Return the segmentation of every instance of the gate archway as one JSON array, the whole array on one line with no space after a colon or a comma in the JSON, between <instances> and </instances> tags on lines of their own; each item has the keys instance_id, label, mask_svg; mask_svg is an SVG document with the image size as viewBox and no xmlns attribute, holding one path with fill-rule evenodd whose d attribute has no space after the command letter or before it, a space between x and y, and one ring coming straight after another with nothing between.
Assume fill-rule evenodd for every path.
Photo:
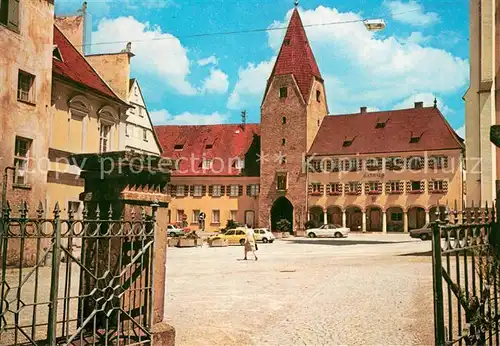
<instances>
[{"instance_id":1,"label":"gate archway","mask_svg":"<svg viewBox=\"0 0 500 346\"><path fill-rule=\"evenodd\" d=\"M277 224L281 219L285 219L289 221L291 225L290 233L292 232L294 227L293 222L293 206L291 202L285 197L280 197L275 200L271 209L271 228L273 231L277 230Z\"/></svg>"}]
</instances>

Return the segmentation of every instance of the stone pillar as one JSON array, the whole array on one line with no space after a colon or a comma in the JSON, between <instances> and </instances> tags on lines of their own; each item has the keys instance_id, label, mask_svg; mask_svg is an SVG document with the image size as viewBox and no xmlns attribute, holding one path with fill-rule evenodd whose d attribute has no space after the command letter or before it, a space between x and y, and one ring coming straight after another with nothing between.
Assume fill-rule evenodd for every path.
<instances>
[{"instance_id":1,"label":"stone pillar","mask_svg":"<svg viewBox=\"0 0 500 346\"><path fill-rule=\"evenodd\" d=\"M403 230L406 234L408 231L408 213L409 212L405 211L403 213Z\"/></svg>"},{"instance_id":2,"label":"stone pillar","mask_svg":"<svg viewBox=\"0 0 500 346\"><path fill-rule=\"evenodd\" d=\"M328 223L328 216L326 208L324 211L323 209L323 221L325 225Z\"/></svg>"},{"instance_id":3,"label":"stone pillar","mask_svg":"<svg viewBox=\"0 0 500 346\"><path fill-rule=\"evenodd\" d=\"M342 212L342 227L346 227L346 212L344 209Z\"/></svg>"},{"instance_id":4,"label":"stone pillar","mask_svg":"<svg viewBox=\"0 0 500 346\"><path fill-rule=\"evenodd\" d=\"M425 210L425 222L427 225L430 221L430 212L429 210Z\"/></svg>"},{"instance_id":5,"label":"stone pillar","mask_svg":"<svg viewBox=\"0 0 500 346\"><path fill-rule=\"evenodd\" d=\"M81 252L86 254L82 260L86 267L98 273L98 286L92 276L85 276L80 285L80 290L85 294L90 294L95 287L106 288L103 294L108 294L106 286L120 284L117 293L153 284L152 295L144 295L142 299L130 299L128 294L115 295L116 303L122 304L135 314L143 314L151 319L152 345L175 345L175 329L164 322L165 289L166 279L166 258L167 242L165 229L168 221L168 204L169 198L165 193L170 174L167 167L158 165L160 158L128 152L112 152L114 153L73 155L71 159L83 169L81 176L85 181L85 191L79 196L87 208L87 219L116 220L116 223L103 222L99 232L106 232L108 227L113 227L109 233L124 232L128 225L119 220L132 221L140 221L145 230L155 230L154 237L146 231L134 230L140 234L135 237L110 237L98 243L92 238L84 239ZM123 284L128 278L121 274L119 279L115 278L128 265L136 278L128 286ZM91 305L83 305L82 312L83 321L94 312L95 307ZM109 323L109 328L119 321L111 319L107 322L101 315L97 327L101 328L103 323ZM110 281L113 277L105 274L107 271L115 276L114 281ZM132 259L140 257L140 263ZM137 172L139 165L142 171Z\"/></svg>"},{"instance_id":6,"label":"stone pillar","mask_svg":"<svg viewBox=\"0 0 500 346\"><path fill-rule=\"evenodd\" d=\"M362 232L365 233L366 231L366 211L363 210L362 213Z\"/></svg>"},{"instance_id":7,"label":"stone pillar","mask_svg":"<svg viewBox=\"0 0 500 346\"><path fill-rule=\"evenodd\" d=\"M382 212L382 231L383 233L387 233L387 214L385 210L383 211Z\"/></svg>"}]
</instances>

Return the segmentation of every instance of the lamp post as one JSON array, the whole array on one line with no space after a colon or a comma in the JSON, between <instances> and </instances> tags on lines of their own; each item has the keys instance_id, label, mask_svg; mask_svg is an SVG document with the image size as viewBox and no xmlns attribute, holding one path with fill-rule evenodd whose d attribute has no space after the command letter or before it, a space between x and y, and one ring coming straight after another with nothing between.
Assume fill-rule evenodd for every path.
<instances>
[{"instance_id":1,"label":"lamp post","mask_svg":"<svg viewBox=\"0 0 500 346\"><path fill-rule=\"evenodd\" d=\"M366 19L368 20L364 20L363 23L368 31L375 32L381 31L385 29L386 25L386 22L382 19Z\"/></svg>"}]
</instances>

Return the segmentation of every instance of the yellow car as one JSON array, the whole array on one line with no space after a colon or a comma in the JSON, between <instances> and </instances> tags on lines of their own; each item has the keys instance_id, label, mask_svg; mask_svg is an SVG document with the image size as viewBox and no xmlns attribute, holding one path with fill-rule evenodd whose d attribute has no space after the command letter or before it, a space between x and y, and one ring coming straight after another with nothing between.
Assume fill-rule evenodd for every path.
<instances>
[{"instance_id":1,"label":"yellow car","mask_svg":"<svg viewBox=\"0 0 500 346\"><path fill-rule=\"evenodd\" d=\"M243 227L239 227L234 229L229 230L222 234L214 235L209 238L209 240L223 239L227 239L228 245L239 245L237 244L243 245L245 244L246 236L248 229Z\"/></svg>"}]
</instances>

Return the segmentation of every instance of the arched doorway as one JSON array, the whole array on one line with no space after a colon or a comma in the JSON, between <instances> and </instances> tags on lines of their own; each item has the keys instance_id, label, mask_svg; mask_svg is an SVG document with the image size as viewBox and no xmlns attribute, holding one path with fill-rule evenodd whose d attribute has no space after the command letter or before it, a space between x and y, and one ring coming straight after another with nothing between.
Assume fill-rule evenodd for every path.
<instances>
[{"instance_id":1,"label":"arched doorway","mask_svg":"<svg viewBox=\"0 0 500 346\"><path fill-rule=\"evenodd\" d=\"M342 210L340 207L336 206L329 206L327 210L327 219L329 224L343 225L342 224Z\"/></svg>"},{"instance_id":2,"label":"arched doorway","mask_svg":"<svg viewBox=\"0 0 500 346\"><path fill-rule=\"evenodd\" d=\"M367 231L372 232L381 232L382 230L382 225L383 221L382 214L382 210L380 207L376 206L370 206L368 207L367 208L366 215L367 219L366 223Z\"/></svg>"},{"instance_id":3,"label":"arched doorway","mask_svg":"<svg viewBox=\"0 0 500 346\"><path fill-rule=\"evenodd\" d=\"M437 206L433 206L435 207L431 207L429 211L430 215L429 216L430 222L434 222L437 220L436 211L438 210ZM439 210L440 214L439 219L442 221L446 220L445 219L445 213L447 209L447 207L445 206L439 206Z\"/></svg>"},{"instance_id":4,"label":"arched doorway","mask_svg":"<svg viewBox=\"0 0 500 346\"><path fill-rule=\"evenodd\" d=\"M323 211L322 207L316 206L312 206L309 210L309 220L314 222L314 224L318 227L324 223L323 215Z\"/></svg>"},{"instance_id":5,"label":"arched doorway","mask_svg":"<svg viewBox=\"0 0 500 346\"><path fill-rule=\"evenodd\" d=\"M387 231L390 232L403 232L404 230L404 216L403 209L400 207L391 207L387 209L386 218L387 216Z\"/></svg>"},{"instance_id":6,"label":"arched doorway","mask_svg":"<svg viewBox=\"0 0 500 346\"><path fill-rule=\"evenodd\" d=\"M425 224L425 209L421 207L412 207L408 209L408 226L409 230L422 228Z\"/></svg>"},{"instance_id":7,"label":"arched doorway","mask_svg":"<svg viewBox=\"0 0 500 346\"><path fill-rule=\"evenodd\" d=\"M273 204L271 211L271 227L272 231L277 230L277 224L280 220L285 219L289 221L291 225L290 233L293 231L293 206L291 202L285 197L279 197Z\"/></svg>"},{"instance_id":8,"label":"arched doorway","mask_svg":"<svg viewBox=\"0 0 500 346\"><path fill-rule=\"evenodd\" d=\"M350 228L351 231L361 231L362 223L362 213L361 208L360 208L356 206L351 206L347 208L346 209L346 227Z\"/></svg>"}]
</instances>

